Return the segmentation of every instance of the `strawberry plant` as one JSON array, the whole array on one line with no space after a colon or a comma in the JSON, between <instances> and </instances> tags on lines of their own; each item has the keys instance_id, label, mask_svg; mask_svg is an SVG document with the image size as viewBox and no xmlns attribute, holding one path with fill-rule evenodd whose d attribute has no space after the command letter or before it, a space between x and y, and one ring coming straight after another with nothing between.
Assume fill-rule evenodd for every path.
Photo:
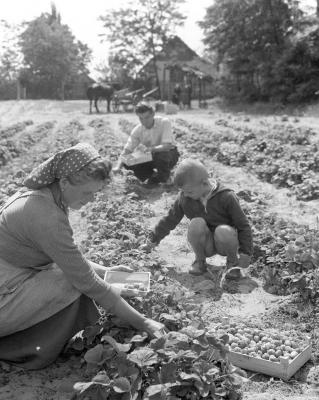
<instances>
[{"instance_id":1,"label":"strawberry plant","mask_svg":"<svg viewBox=\"0 0 319 400\"><path fill-rule=\"evenodd\" d=\"M10 127L0 129L0 137L1 139L8 138L15 135L15 134L24 130L25 130L26 127L32 125L34 121L30 120L26 120L26 121L21 122L8 126Z\"/></svg>"},{"instance_id":2,"label":"strawberry plant","mask_svg":"<svg viewBox=\"0 0 319 400\"><path fill-rule=\"evenodd\" d=\"M279 187L289 187L299 200L310 200L319 198L319 180L316 173L319 169L319 153L317 144L311 144L311 138L315 133L310 129L277 124L258 131L247 126L235 125L225 120L217 121L218 128L210 130L197 124L187 122L182 119L177 119L177 124L174 128L177 140L184 144L189 152L200 153L215 157L217 161L230 166L242 166L254 173L262 180L272 183Z\"/></svg>"},{"instance_id":3,"label":"strawberry plant","mask_svg":"<svg viewBox=\"0 0 319 400\"><path fill-rule=\"evenodd\" d=\"M232 366L228 360L227 335L223 336L219 339L204 329L199 329L192 326L185 327L179 331L172 331L161 337L150 340L145 336L121 325L121 330L108 319L103 328L107 333L103 331L93 341L94 345L84 353L84 357L88 370L95 376L88 382L79 382L68 389L77 392L76 398L105 399L173 399L201 399L208 398L216 400L229 399L238 400L242 398L241 387L244 372ZM86 335L84 331L84 340Z\"/></svg>"}]
</instances>

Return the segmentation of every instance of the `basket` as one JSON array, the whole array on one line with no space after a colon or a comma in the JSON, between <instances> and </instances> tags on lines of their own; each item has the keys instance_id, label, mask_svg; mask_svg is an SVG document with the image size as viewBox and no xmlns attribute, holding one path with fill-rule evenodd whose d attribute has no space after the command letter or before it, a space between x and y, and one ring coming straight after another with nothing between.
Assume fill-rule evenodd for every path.
<instances>
[{"instance_id":1,"label":"basket","mask_svg":"<svg viewBox=\"0 0 319 400\"><path fill-rule=\"evenodd\" d=\"M131 272L133 273L122 271L106 271L104 278L104 280L113 285L121 289L133 289L138 291L142 294L145 294L150 291L150 272Z\"/></svg>"}]
</instances>

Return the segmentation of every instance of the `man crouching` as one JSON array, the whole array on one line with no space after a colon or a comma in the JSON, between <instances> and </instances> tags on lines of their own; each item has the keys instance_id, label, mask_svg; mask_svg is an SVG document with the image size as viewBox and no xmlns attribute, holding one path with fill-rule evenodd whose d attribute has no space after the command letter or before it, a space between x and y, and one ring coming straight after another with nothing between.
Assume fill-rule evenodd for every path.
<instances>
[{"instance_id":1,"label":"man crouching","mask_svg":"<svg viewBox=\"0 0 319 400\"><path fill-rule=\"evenodd\" d=\"M140 102L136 107L135 111L141 123L133 129L127 142L120 156L120 159L115 171L119 170L123 166L127 169L132 170L134 174L139 180L143 182L147 180L147 184L155 184L167 182L170 176L171 171L178 161L179 155L174 139L170 120L167 118L155 116L155 112L152 106L145 102ZM133 154L136 150L140 153L152 154L150 161L129 165L125 161L126 156Z\"/></svg>"}]
</instances>

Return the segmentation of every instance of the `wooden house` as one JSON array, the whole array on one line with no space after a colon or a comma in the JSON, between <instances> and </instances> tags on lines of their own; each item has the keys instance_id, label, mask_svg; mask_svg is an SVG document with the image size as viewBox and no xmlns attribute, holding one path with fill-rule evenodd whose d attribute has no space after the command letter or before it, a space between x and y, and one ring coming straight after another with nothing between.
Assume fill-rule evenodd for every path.
<instances>
[{"instance_id":1,"label":"wooden house","mask_svg":"<svg viewBox=\"0 0 319 400\"><path fill-rule=\"evenodd\" d=\"M174 88L176 84L180 85L182 89L189 84L192 89L192 98L202 100L214 96L214 81L217 74L215 66L210 62L201 57L194 51L181 39L177 35L170 39L162 50L156 56L156 63L157 77L156 77L153 58L148 61L139 72L138 77L144 80L148 89L160 86L160 96L162 100L171 100Z\"/></svg>"}]
</instances>

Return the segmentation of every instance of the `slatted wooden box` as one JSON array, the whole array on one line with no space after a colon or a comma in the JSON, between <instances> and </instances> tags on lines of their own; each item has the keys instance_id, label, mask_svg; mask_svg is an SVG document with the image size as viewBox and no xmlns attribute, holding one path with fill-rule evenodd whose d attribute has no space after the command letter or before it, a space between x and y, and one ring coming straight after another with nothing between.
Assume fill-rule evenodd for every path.
<instances>
[{"instance_id":1,"label":"slatted wooden box","mask_svg":"<svg viewBox=\"0 0 319 400\"><path fill-rule=\"evenodd\" d=\"M231 351L229 357L232 364L239 367L243 369L261 373L272 376L280 378L285 381L289 380L311 357L311 345L309 341L305 348L293 359L290 359L285 357L281 357L279 362L275 362L243 354L237 352Z\"/></svg>"}]
</instances>

